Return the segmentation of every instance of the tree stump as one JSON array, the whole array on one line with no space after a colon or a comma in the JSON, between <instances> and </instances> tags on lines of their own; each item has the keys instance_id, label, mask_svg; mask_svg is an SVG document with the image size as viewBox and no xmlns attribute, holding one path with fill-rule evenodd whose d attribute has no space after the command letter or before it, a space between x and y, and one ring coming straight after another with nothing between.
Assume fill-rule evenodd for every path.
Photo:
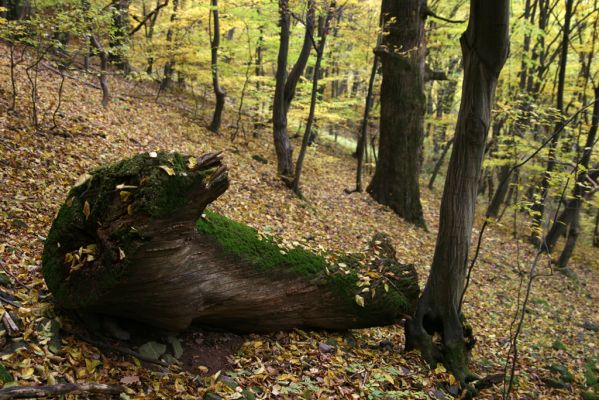
<instances>
[{"instance_id":1,"label":"tree stump","mask_svg":"<svg viewBox=\"0 0 599 400\"><path fill-rule=\"evenodd\" d=\"M229 185L227 171L220 153L209 153L198 158L172 153L145 153L93 171L71 189L50 230L43 253L43 275L57 305L63 308L97 312L132 319L171 331L183 330L193 322L240 332L266 332L297 328L332 329L336 330L391 324L413 313L419 292L414 266L398 264L388 239L382 235L375 236L368 251L364 255L322 256L300 247L284 248L275 239L204 208L224 193Z\"/></svg>"}]
</instances>

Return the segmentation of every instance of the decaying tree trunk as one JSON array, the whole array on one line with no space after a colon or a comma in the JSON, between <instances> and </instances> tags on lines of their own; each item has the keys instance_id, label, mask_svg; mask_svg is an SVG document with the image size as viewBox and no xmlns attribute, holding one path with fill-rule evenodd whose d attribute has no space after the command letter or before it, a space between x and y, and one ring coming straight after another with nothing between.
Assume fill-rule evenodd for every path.
<instances>
[{"instance_id":1,"label":"decaying tree trunk","mask_svg":"<svg viewBox=\"0 0 599 400\"><path fill-rule=\"evenodd\" d=\"M225 192L228 186L227 170L219 153L210 153L198 158L172 153L140 155L94 171L70 191L53 224L46 241L43 258L44 277L57 305L69 309L87 310L133 319L172 331L184 330L191 322L243 332L265 332L295 328L344 329L390 324L413 312L419 292L414 266L398 264L394 251L384 236L375 236L366 255L320 256L300 247L286 248L252 228L206 210L206 206Z\"/></svg>"}]
</instances>

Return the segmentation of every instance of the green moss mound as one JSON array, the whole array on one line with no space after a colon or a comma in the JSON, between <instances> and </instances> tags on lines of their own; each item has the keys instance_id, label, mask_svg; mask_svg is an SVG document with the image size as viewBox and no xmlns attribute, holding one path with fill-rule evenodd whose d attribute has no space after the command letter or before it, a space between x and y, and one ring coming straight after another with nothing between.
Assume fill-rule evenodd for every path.
<instances>
[{"instance_id":1,"label":"green moss mound","mask_svg":"<svg viewBox=\"0 0 599 400\"><path fill-rule=\"evenodd\" d=\"M378 309L391 310L398 315L411 312L415 299L407 298L405 294L381 282L373 298L370 292L362 294L363 288L360 284L360 268L362 259L361 255L348 255L337 257L337 263L328 263L324 257L298 246L288 250L281 248L271 236L258 234L258 231L246 225L236 222L207 209L204 216L198 221L197 226L199 232L213 239L223 252L239 259L257 270L292 274L305 278L325 287L349 303L358 310L368 313ZM386 262L384 268L389 275L393 276L395 282L402 282L401 287L415 287L417 292L417 283L412 276L406 276L406 271L397 262ZM363 308L357 304L355 295L360 295L365 299ZM383 288L387 286L388 292Z\"/></svg>"},{"instance_id":2,"label":"green moss mound","mask_svg":"<svg viewBox=\"0 0 599 400\"><path fill-rule=\"evenodd\" d=\"M197 171L193 169L195 158L177 153L160 152L152 155L145 153L94 170L70 190L51 227L44 248L42 271L48 287L54 295L56 302L66 308L83 307L90 302L102 291L114 285L123 276L128 262L126 255L133 254L142 239L133 226L121 226L111 234L109 239L115 251L101 246L97 229L123 216L140 215L144 218L160 218L169 216L176 210L186 205L187 199L185 195L200 181L204 180L211 170ZM68 252L81 257L81 250L93 244L98 250L95 262L85 264L75 271L65 261ZM106 270L106 264L111 266L110 271Z\"/></svg>"}]
</instances>

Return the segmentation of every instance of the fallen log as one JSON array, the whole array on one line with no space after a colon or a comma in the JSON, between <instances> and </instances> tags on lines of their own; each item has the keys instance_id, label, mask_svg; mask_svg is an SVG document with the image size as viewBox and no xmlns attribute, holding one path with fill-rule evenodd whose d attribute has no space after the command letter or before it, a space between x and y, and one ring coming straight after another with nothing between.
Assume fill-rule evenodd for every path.
<instances>
[{"instance_id":1,"label":"fallen log","mask_svg":"<svg viewBox=\"0 0 599 400\"><path fill-rule=\"evenodd\" d=\"M125 387L118 385L112 385L93 383L86 383L74 384L68 383L66 384L59 384L47 386L14 386L0 389L0 400L17 399L24 399L54 397L64 396L68 394L83 393L113 395L117 396L125 391Z\"/></svg>"},{"instance_id":2,"label":"fallen log","mask_svg":"<svg viewBox=\"0 0 599 400\"><path fill-rule=\"evenodd\" d=\"M229 187L228 175L220 153L210 153L198 158L172 153L145 153L93 171L72 188L54 220L45 244L42 271L57 305L67 309L86 310L133 319L171 331L183 330L193 322L240 332L265 332L296 328L345 329L391 324L412 313L419 293L416 273L412 265L403 265L397 262L394 249L383 235L376 235L366 253L361 255L321 256L298 246L289 248L247 226L205 209Z\"/></svg>"}]
</instances>

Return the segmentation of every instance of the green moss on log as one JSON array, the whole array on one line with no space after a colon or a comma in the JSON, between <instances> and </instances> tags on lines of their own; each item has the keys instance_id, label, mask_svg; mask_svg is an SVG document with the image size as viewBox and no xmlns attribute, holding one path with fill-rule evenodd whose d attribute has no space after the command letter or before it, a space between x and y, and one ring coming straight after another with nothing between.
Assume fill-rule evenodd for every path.
<instances>
[{"instance_id":1,"label":"green moss on log","mask_svg":"<svg viewBox=\"0 0 599 400\"><path fill-rule=\"evenodd\" d=\"M160 152L153 157L146 153L94 170L81 182L70 190L52 225L45 244L42 267L44 277L58 304L68 308L80 308L93 301L100 292L111 287L123 277L128 261L127 257L121 260L119 252L100 246L97 230L106 221L110 221L129 214L143 214L150 218L161 218L186 205L186 193L209 175L211 170L197 171L188 167L191 157L175 153ZM133 226L123 226L109 235L115 249L121 249L125 255L133 254L140 242L140 237ZM67 253L74 252L90 244L97 244L100 259L73 272L64 261ZM110 270L105 269L110 264Z\"/></svg>"},{"instance_id":2,"label":"green moss on log","mask_svg":"<svg viewBox=\"0 0 599 400\"><path fill-rule=\"evenodd\" d=\"M230 254L261 271L270 271L278 273L290 273L305 278L325 287L341 298L349 302L358 310L368 313L375 309L395 310L398 315L412 313L418 293L418 287L416 277L409 269L393 260L383 260L384 279L391 279L391 287L381 282L373 299L371 292L361 293L364 287L358 286L360 279L360 268L364 258L359 255L346 255L338 258L337 263L328 263L325 258L299 246L288 250L281 248L269 235L262 235L249 226L236 222L214 212L206 210L204 217L199 220L197 226L199 232L212 238L224 253ZM365 307L359 306L354 299L357 294L365 298ZM396 290L397 286L408 289L406 293L401 290Z\"/></svg>"}]
</instances>

